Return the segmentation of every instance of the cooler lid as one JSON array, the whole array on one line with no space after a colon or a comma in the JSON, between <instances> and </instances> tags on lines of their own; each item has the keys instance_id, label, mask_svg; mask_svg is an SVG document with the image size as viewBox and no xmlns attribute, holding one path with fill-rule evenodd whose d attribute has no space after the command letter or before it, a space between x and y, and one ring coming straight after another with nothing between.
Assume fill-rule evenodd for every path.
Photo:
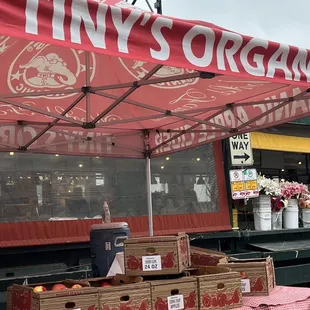
<instances>
[{"instance_id":1,"label":"cooler lid","mask_svg":"<svg viewBox=\"0 0 310 310\"><path fill-rule=\"evenodd\" d=\"M91 230L93 231L96 230L106 230L111 229L124 228L128 228L128 223L124 222L114 222L112 223L106 223L94 224L91 226Z\"/></svg>"}]
</instances>

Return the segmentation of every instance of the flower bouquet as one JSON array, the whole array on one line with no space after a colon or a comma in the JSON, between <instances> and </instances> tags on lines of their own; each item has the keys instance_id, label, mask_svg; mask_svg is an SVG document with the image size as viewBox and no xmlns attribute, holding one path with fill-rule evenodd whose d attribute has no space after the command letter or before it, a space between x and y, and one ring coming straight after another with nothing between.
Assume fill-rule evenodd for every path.
<instances>
[{"instance_id":1,"label":"flower bouquet","mask_svg":"<svg viewBox=\"0 0 310 310\"><path fill-rule=\"evenodd\" d=\"M306 185L295 182L281 182L280 188L281 186L282 197L283 197L288 200L287 206L285 209L283 218L284 222L283 224L284 228L291 229L295 229L299 228L299 199L308 194L308 189Z\"/></svg>"},{"instance_id":2,"label":"flower bouquet","mask_svg":"<svg viewBox=\"0 0 310 310\"><path fill-rule=\"evenodd\" d=\"M276 181L261 175L259 175L257 179L258 185L259 190L261 195L269 195L274 197L278 197L281 196L281 191L279 182Z\"/></svg>"},{"instance_id":3,"label":"flower bouquet","mask_svg":"<svg viewBox=\"0 0 310 310\"><path fill-rule=\"evenodd\" d=\"M272 220L272 228L273 230L277 230L282 229L282 212L285 207L286 207L287 203L287 201L286 201L280 197L272 197L271 202Z\"/></svg>"},{"instance_id":4,"label":"flower bouquet","mask_svg":"<svg viewBox=\"0 0 310 310\"><path fill-rule=\"evenodd\" d=\"M281 191L280 188L279 183L273 180L262 175L257 176L258 187L260 194L259 198L257 200L257 206L260 207L265 205L270 207L271 201L271 197L277 197L281 195Z\"/></svg>"},{"instance_id":5,"label":"flower bouquet","mask_svg":"<svg viewBox=\"0 0 310 310\"><path fill-rule=\"evenodd\" d=\"M287 201L286 201L280 197L272 197L271 202L271 206L272 212L278 212L282 210L282 209L286 207L287 203Z\"/></svg>"},{"instance_id":6,"label":"flower bouquet","mask_svg":"<svg viewBox=\"0 0 310 310\"><path fill-rule=\"evenodd\" d=\"M306 185L300 183L294 182L281 182L280 186L281 192L281 196L288 200L295 199L299 199L302 195L306 195L308 193L308 189Z\"/></svg>"}]
</instances>

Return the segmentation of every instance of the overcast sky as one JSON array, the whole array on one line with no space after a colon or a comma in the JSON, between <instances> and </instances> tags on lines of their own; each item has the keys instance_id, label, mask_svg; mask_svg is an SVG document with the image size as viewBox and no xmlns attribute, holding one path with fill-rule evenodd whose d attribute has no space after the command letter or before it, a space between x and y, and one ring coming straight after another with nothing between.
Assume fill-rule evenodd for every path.
<instances>
[{"instance_id":1,"label":"overcast sky","mask_svg":"<svg viewBox=\"0 0 310 310\"><path fill-rule=\"evenodd\" d=\"M163 8L163 14L180 18L201 20L210 22L237 32L255 37L261 38L306 48L310 49L310 0L162 0ZM137 0L136 6L147 9L146 0ZM156 0L148 0L153 5Z\"/></svg>"}]
</instances>

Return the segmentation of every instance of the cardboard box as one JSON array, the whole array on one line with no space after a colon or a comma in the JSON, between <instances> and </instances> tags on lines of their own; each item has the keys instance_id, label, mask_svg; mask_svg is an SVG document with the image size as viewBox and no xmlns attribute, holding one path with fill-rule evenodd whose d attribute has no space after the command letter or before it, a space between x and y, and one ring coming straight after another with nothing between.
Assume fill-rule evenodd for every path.
<instances>
[{"instance_id":1,"label":"cardboard box","mask_svg":"<svg viewBox=\"0 0 310 310\"><path fill-rule=\"evenodd\" d=\"M134 277L123 275L118 274L113 277L97 278L86 279L92 288L97 288L99 295L99 309L102 310L132 309L143 310L151 310L151 288L149 282L142 282L143 278L138 276Z\"/></svg>"},{"instance_id":2,"label":"cardboard box","mask_svg":"<svg viewBox=\"0 0 310 310\"><path fill-rule=\"evenodd\" d=\"M235 271L240 273L242 281L242 294L245 296L268 296L274 288L276 286L273 260L270 256L269 258L255 259L230 260L229 263L223 264L219 264L218 266L226 267L231 268L232 271Z\"/></svg>"},{"instance_id":3,"label":"cardboard box","mask_svg":"<svg viewBox=\"0 0 310 310\"><path fill-rule=\"evenodd\" d=\"M189 239L188 235L184 233L181 233L175 236L165 236L138 238L132 238L125 240L124 245L125 274L131 276L143 276L166 275L180 274L191 265L190 258Z\"/></svg>"},{"instance_id":4,"label":"cardboard box","mask_svg":"<svg viewBox=\"0 0 310 310\"><path fill-rule=\"evenodd\" d=\"M206 249L202 248L196 247L191 246L190 249L192 266L217 266L217 264L222 263L227 263L228 261L226 254L221 252Z\"/></svg>"},{"instance_id":5,"label":"cardboard box","mask_svg":"<svg viewBox=\"0 0 310 310\"><path fill-rule=\"evenodd\" d=\"M94 288L90 288L88 284L82 281L72 281L68 280L68 281L59 282L58 284L64 284L68 289L55 291L51 290L55 283L44 283L42 284L48 291L36 292L33 291L34 285L19 285L13 284L11 292L12 292L12 309L17 310L44 310L67 309L93 310L98 309L98 289ZM83 288L71 288L75 284L80 284Z\"/></svg>"},{"instance_id":6,"label":"cardboard box","mask_svg":"<svg viewBox=\"0 0 310 310\"><path fill-rule=\"evenodd\" d=\"M122 274L118 274L112 277L89 278L88 279L84 281L89 284L90 287L103 288L118 286L126 284L135 284L143 282L143 278L139 276L127 276Z\"/></svg>"},{"instance_id":7,"label":"cardboard box","mask_svg":"<svg viewBox=\"0 0 310 310\"><path fill-rule=\"evenodd\" d=\"M99 288L99 303L100 309L105 310L131 309L144 310L151 310L151 287L149 282L144 282L140 283L132 284L127 284L115 286L108 288Z\"/></svg>"},{"instance_id":8,"label":"cardboard box","mask_svg":"<svg viewBox=\"0 0 310 310\"><path fill-rule=\"evenodd\" d=\"M242 307L241 278L239 272L232 272L230 268L222 267L210 266L212 267L201 267L195 271L192 271L191 274L196 277L198 282L199 306L199 310L222 310L238 308Z\"/></svg>"},{"instance_id":9,"label":"cardboard box","mask_svg":"<svg viewBox=\"0 0 310 310\"><path fill-rule=\"evenodd\" d=\"M160 310L185 309L197 310L199 309L198 302L198 296L197 279L194 277L183 277L183 278L167 280L151 281L152 306L152 310Z\"/></svg>"}]
</instances>

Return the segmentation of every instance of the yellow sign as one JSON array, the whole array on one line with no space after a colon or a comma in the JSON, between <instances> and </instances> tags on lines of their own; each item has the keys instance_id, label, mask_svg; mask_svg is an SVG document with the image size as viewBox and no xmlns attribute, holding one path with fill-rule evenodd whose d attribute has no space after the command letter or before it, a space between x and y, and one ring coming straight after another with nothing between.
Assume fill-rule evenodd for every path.
<instances>
[{"instance_id":1,"label":"yellow sign","mask_svg":"<svg viewBox=\"0 0 310 310\"><path fill-rule=\"evenodd\" d=\"M245 184L246 190L257 190L258 188L257 180L248 180L250 181L246 181Z\"/></svg>"},{"instance_id":2,"label":"yellow sign","mask_svg":"<svg viewBox=\"0 0 310 310\"><path fill-rule=\"evenodd\" d=\"M238 183L238 181L236 182L232 182L231 184L232 192L241 191L245 190L244 189L244 182L240 181Z\"/></svg>"}]
</instances>

